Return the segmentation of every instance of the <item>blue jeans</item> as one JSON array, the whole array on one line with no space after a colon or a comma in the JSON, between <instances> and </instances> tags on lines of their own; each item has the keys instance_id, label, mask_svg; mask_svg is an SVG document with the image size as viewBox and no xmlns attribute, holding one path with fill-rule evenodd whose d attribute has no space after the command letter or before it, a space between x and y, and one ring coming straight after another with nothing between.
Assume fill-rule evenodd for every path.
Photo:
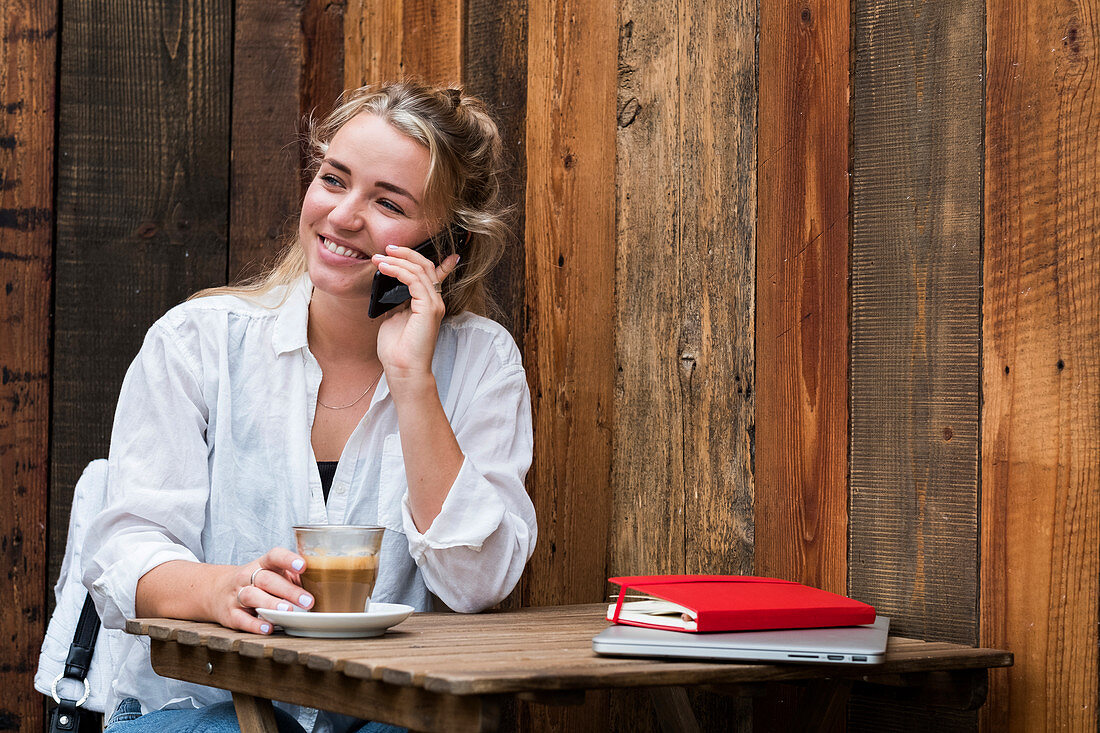
<instances>
[{"instance_id":1,"label":"blue jeans","mask_svg":"<svg viewBox=\"0 0 1100 733\"><path fill-rule=\"evenodd\" d=\"M177 709L153 711L142 716L139 702L131 697L121 702L107 723L105 733L241 733L233 704L229 701L195 709ZM274 710L279 733L304 733L303 729L294 718L276 706ZM406 729L375 722L366 722L354 733L407 733Z\"/></svg>"}]
</instances>

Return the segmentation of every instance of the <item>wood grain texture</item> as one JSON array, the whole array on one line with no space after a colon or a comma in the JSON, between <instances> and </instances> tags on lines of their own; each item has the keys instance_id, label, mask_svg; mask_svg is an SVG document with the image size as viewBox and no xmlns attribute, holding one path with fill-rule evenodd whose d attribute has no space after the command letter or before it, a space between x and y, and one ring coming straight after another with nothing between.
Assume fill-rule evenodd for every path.
<instances>
[{"instance_id":1,"label":"wood grain texture","mask_svg":"<svg viewBox=\"0 0 1100 733\"><path fill-rule=\"evenodd\" d=\"M238 0L235 6L231 142L232 156L229 223L229 281L256 274L272 261L289 234L294 233L299 209L299 152L297 140L302 79L301 67L304 50L301 0Z\"/></svg>"},{"instance_id":2,"label":"wood grain texture","mask_svg":"<svg viewBox=\"0 0 1100 733\"><path fill-rule=\"evenodd\" d=\"M0 355L0 498L6 508L0 526L0 569L6 579L2 586L9 610L0 616L0 649L4 649L0 672L0 730L44 730L42 697L32 689L38 649L51 603L47 601L47 566L47 495L50 386L50 320L52 284L55 76L57 45L57 3L3 0L0 5L0 160L0 317L3 333Z\"/></svg>"},{"instance_id":3,"label":"wood grain texture","mask_svg":"<svg viewBox=\"0 0 1100 733\"><path fill-rule=\"evenodd\" d=\"M106 456L113 413L122 377L152 321L196 289L225 283L228 205L230 56L232 18L226 3L198 0L167 5L151 0L64 2L65 39L61 53L56 267L51 498L51 576L55 577L62 554L73 485L87 461Z\"/></svg>"},{"instance_id":4,"label":"wood grain texture","mask_svg":"<svg viewBox=\"0 0 1100 733\"><path fill-rule=\"evenodd\" d=\"M601 600L606 593L606 557L611 511L611 436L613 428L614 374L615 193L611 175L615 168L616 14L615 4L557 0L535 0L528 5L528 78L526 222L525 232L527 325L522 347L532 393L536 444L528 483L539 521L539 541L528 567L523 600L528 605ZM541 709L540 730L606 730L606 702L592 694L583 708Z\"/></svg>"},{"instance_id":5,"label":"wood grain texture","mask_svg":"<svg viewBox=\"0 0 1100 733\"><path fill-rule=\"evenodd\" d=\"M984 731L1096 730L1100 514L1100 236L1100 136L1100 79L1097 72L1100 5L1096 0L1017 2L998 0L987 5L987 50L983 355L981 591L981 641L1013 649L1017 664L1010 672L990 675L990 700L981 712Z\"/></svg>"},{"instance_id":6,"label":"wood grain texture","mask_svg":"<svg viewBox=\"0 0 1100 733\"><path fill-rule=\"evenodd\" d=\"M753 532L752 478L755 244L756 3L677 2L625 2L620 4L616 181L616 373L612 487L615 499L609 562L611 574L751 572ZM647 709L661 710L639 696L616 696L611 713L619 728L657 727ZM705 729L728 724L741 704L736 698L691 695Z\"/></svg>"},{"instance_id":7,"label":"wood grain texture","mask_svg":"<svg viewBox=\"0 0 1100 733\"><path fill-rule=\"evenodd\" d=\"M811 0L799 3L760 3L759 88L757 303L755 527L755 573L800 581L842 594L846 590L847 426L847 338L849 5Z\"/></svg>"},{"instance_id":8,"label":"wood grain texture","mask_svg":"<svg viewBox=\"0 0 1100 733\"><path fill-rule=\"evenodd\" d=\"M303 45L303 56L301 60L301 74L300 108L303 116L321 118L334 108L338 96L348 87L360 85L345 77L347 45L345 35L347 7L344 0L298 0L302 4L301 29Z\"/></svg>"},{"instance_id":9,"label":"wood grain texture","mask_svg":"<svg viewBox=\"0 0 1100 733\"><path fill-rule=\"evenodd\" d=\"M979 415L981 266L980 262L983 9L981 0L933 3L862 0L856 3L853 90L853 142L851 298L849 593L891 618L891 628L900 634L968 644L977 644L978 419Z\"/></svg>"},{"instance_id":10,"label":"wood grain texture","mask_svg":"<svg viewBox=\"0 0 1100 733\"><path fill-rule=\"evenodd\" d=\"M491 315L505 326L520 344L526 328L525 305L524 205L526 185L526 160L525 137L527 86L527 0L467 0L464 35L462 43L462 82L465 90L487 104L500 130L506 157L503 184L503 199L513 208L510 218L513 236L489 282L498 310Z\"/></svg>"},{"instance_id":11,"label":"wood grain texture","mask_svg":"<svg viewBox=\"0 0 1100 733\"><path fill-rule=\"evenodd\" d=\"M406 78L415 78L431 84L446 85L461 82L463 18L465 3L461 0L349 0L345 22L345 80L349 86Z\"/></svg>"},{"instance_id":12,"label":"wood grain texture","mask_svg":"<svg viewBox=\"0 0 1100 733\"><path fill-rule=\"evenodd\" d=\"M752 565L753 306L755 269L755 4L684 2L680 4L624 3L620 12L617 171L616 361L617 366L613 487L616 499L610 571L614 574L750 572Z\"/></svg>"}]
</instances>

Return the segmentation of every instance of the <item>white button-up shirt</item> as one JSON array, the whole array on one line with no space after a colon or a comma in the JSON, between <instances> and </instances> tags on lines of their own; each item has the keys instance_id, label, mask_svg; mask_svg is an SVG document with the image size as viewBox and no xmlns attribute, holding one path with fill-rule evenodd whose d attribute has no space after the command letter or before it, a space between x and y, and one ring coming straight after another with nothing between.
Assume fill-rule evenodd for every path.
<instances>
[{"instance_id":1,"label":"white button-up shirt","mask_svg":"<svg viewBox=\"0 0 1100 733\"><path fill-rule=\"evenodd\" d=\"M344 446L326 506L310 439L322 371L306 344L311 283L303 277L280 306L278 290L262 304L227 295L198 298L173 308L153 326L124 380L114 421L109 460L107 506L89 529L83 576L106 626L117 628L134 615L137 580L157 565L173 560L243 565L277 546L295 548L292 526L305 523L376 524L386 527L373 601L406 603L421 611L432 609L432 593L456 612L476 612L499 602L512 590L532 552L536 536L535 514L523 482L533 454L530 397L517 346L503 327L471 313L443 319L432 366L442 404L466 459L437 517L425 532L418 531L411 518L395 407L383 376L365 415ZM150 667L146 637L129 637L109 705L129 696L141 701L144 713L164 707L192 707L229 699L227 692L158 677ZM314 725L314 712L292 709L308 730ZM337 720L322 714L315 729L326 730Z\"/></svg>"}]
</instances>

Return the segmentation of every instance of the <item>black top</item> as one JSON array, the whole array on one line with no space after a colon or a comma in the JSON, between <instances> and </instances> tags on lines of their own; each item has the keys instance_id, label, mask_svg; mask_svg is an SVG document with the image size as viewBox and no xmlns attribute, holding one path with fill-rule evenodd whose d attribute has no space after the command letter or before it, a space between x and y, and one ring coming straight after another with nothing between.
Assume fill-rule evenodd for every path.
<instances>
[{"instance_id":1,"label":"black top","mask_svg":"<svg viewBox=\"0 0 1100 733\"><path fill-rule=\"evenodd\" d=\"M337 467L339 461L318 461L317 463L325 501L327 500Z\"/></svg>"}]
</instances>

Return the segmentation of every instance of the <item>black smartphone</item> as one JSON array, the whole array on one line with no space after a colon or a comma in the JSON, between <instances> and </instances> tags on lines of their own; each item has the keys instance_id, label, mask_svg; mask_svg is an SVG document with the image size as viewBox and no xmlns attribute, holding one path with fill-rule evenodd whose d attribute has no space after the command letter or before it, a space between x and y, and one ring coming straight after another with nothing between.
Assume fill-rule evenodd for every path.
<instances>
[{"instance_id":1,"label":"black smartphone","mask_svg":"<svg viewBox=\"0 0 1100 733\"><path fill-rule=\"evenodd\" d=\"M368 309L368 316L373 319L412 298L408 288L396 278L377 272L373 278L371 296ZM446 251L447 236L453 244L455 251L461 254L461 250L469 238L469 233L456 224L413 248L417 252L423 255L435 264L440 264L436 252L440 250Z\"/></svg>"}]
</instances>

